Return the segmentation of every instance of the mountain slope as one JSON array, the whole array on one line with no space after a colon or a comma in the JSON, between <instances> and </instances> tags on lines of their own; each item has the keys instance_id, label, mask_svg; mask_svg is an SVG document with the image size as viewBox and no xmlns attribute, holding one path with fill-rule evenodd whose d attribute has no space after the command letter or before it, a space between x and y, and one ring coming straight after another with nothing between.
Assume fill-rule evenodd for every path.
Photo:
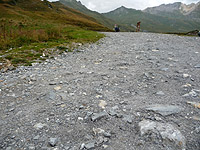
<instances>
[{"instance_id":1,"label":"mountain slope","mask_svg":"<svg viewBox=\"0 0 200 150\"><path fill-rule=\"evenodd\" d=\"M141 21L141 29L146 31L155 32L186 32L197 29L200 29L200 27L199 23L195 21L189 22L184 18L180 17L181 18L176 17L176 18L171 17L169 13L166 15L165 16L152 14L141 11L140 10L130 9L127 8L122 6L122 7L108 13L104 13L104 16L110 18L114 19L117 22L122 22L127 25L132 26L136 25L137 21Z\"/></svg>"},{"instance_id":2,"label":"mountain slope","mask_svg":"<svg viewBox=\"0 0 200 150\"><path fill-rule=\"evenodd\" d=\"M102 24L103 24L108 27L111 28L113 27L113 25L112 21L107 18L106 18L100 14L94 11L92 11L88 9L83 5L82 5L80 1L78 2L75 0L60 0L59 2L63 4L68 7L75 9L83 13L84 14L86 14L94 18L99 22Z\"/></svg>"},{"instance_id":3,"label":"mountain slope","mask_svg":"<svg viewBox=\"0 0 200 150\"><path fill-rule=\"evenodd\" d=\"M111 18L108 18L101 14L97 12L93 11L90 10L83 5L82 4L80 1L72 0L59 0L60 3L64 4L64 5L77 10L83 13L96 19L96 21L97 21L103 25L111 29L113 29L114 25L114 24L118 23L122 30L127 31L133 30L132 29L131 27L121 23L115 21Z\"/></svg>"},{"instance_id":4,"label":"mountain slope","mask_svg":"<svg viewBox=\"0 0 200 150\"><path fill-rule=\"evenodd\" d=\"M200 2L198 2L198 3L194 5L191 9L188 10L190 11L186 11L186 14L185 15L189 18L193 20L195 20L199 22L200 22ZM185 5L183 3L182 7L183 9ZM185 8L187 9L187 7Z\"/></svg>"},{"instance_id":5,"label":"mountain slope","mask_svg":"<svg viewBox=\"0 0 200 150\"><path fill-rule=\"evenodd\" d=\"M100 24L93 18L81 13L78 11L65 6L58 2L53 3L47 2L49 1L33 0L0 0L0 8L1 12L0 14L0 18L8 18L16 20L21 20L25 19L30 21L32 20L41 22L48 21L46 22L65 24L74 25L93 30L103 31L107 31L109 29Z\"/></svg>"},{"instance_id":6,"label":"mountain slope","mask_svg":"<svg viewBox=\"0 0 200 150\"><path fill-rule=\"evenodd\" d=\"M168 4L163 4L159 6L155 7L148 8L142 11L144 12L152 14L166 17L170 17L178 19L187 19L191 20L200 21L200 2L196 4L193 3L188 5L184 4L180 2L176 2L178 3Z\"/></svg>"}]
</instances>

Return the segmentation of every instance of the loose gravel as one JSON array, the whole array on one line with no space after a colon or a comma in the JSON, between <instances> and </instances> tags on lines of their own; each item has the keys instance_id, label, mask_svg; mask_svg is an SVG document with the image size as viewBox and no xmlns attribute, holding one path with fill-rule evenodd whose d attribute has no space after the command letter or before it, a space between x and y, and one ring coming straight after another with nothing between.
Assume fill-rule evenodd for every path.
<instances>
[{"instance_id":1,"label":"loose gravel","mask_svg":"<svg viewBox=\"0 0 200 150\"><path fill-rule=\"evenodd\" d=\"M75 52L67 53L57 56L53 59L49 59L42 63L27 67L22 66L14 70L0 73L0 149L11 150L69 150L90 149L101 150L105 149L110 150L175 150L180 149L195 150L200 149L200 51L200 37L191 37L171 35L148 33L104 33L108 36L94 44L90 44L82 46Z\"/></svg>"}]
</instances>

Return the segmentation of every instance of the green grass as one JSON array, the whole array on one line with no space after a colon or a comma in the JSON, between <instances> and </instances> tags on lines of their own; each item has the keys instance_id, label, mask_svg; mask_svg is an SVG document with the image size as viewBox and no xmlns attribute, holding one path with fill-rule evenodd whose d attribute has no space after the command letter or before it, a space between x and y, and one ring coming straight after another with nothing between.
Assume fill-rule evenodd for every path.
<instances>
[{"instance_id":1,"label":"green grass","mask_svg":"<svg viewBox=\"0 0 200 150\"><path fill-rule=\"evenodd\" d=\"M39 26L34 24L27 25L20 28L17 26L8 25L8 21L6 21L6 28L5 33L1 34L0 46L0 63L5 63L9 61L13 66L24 65L30 65L34 62L40 62L55 55L60 54L64 51L69 51L67 52L73 51L75 44L73 43L82 43L82 44L86 43L95 42L101 38L105 36L97 32L83 29L79 27L67 25L63 26L56 24L42 24ZM5 36L4 38L4 34L6 34ZM13 33L15 34L8 34Z\"/></svg>"},{"instance_id":2,"label":"green grass","mask_svg":"<svg viewBox=\"0 0 200 150\"><path fill-rule=\"evenodd\" d=\"M22 65L30 65L34 62L40 62L45 59L61 53L64 51L72 52L75 45L78 45L73 43L83 43L94 42L98 40L104 36L104 35L94 31L109 31L109 29L98 23L95 19L81 13L77 11L67 7L63 5L58 2L53 3L46 1L36 0L32 0L14 1L17 3L13 4L10 3L6 0L1 0L0 5L0 11L1 9L0 18L0 69L11 65L15 66ZM49 4L52 4L52 9L48 8Z\"/></svg>"}]
</instances>

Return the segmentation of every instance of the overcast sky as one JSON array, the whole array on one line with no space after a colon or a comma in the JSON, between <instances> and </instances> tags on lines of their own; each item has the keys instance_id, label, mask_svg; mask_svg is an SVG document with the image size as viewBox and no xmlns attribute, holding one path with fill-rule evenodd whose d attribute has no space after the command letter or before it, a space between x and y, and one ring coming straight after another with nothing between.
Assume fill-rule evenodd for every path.
<instances>
[{"instance_id":1,"label":"overcast sky","mask_svg":"<svg viewBox=\"0 0 200 150\"><path fill-rule=\"evenodd\" d=\"M80 1L88 8L92 10L97 11L101 13L104 12L108 12L117 8L121 6L124 6L128 8L141 9L139 10L144 9L148 7L159 6L157 5L164 4L173 3L178 1L186 4L195 3L199 1L200 1L200 0L77 0ZM48 0L51 1L58 1L56 0Z\"/></svg>"}]
</instances>

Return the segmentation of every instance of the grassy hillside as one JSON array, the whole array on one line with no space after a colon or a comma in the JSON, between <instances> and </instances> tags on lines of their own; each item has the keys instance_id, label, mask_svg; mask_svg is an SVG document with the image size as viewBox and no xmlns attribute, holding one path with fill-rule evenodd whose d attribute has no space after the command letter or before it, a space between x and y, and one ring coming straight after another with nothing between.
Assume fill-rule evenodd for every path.
<instances>
[{"instance_id":1,"label":"grassy hillside","mask_svg":"<svg viewBox=\"0 0 200 150\"><path fill-rule=\"evenodd\" d=\"M51 3L47 1L35 0L1 0L0 3L0 10L1 8L0 18L11 18L16 20L17 19L25 19L29 21L43 21L41 22L47 21L51 23L57 23L75 25L88 29L100 31L102 31L109 30L100 24L94 19L75 10L65 6L58 2L54 3Z\"/></svg>"},{"instance_id":2,"label":"grassy hillside","mask_svg":"<svg viewBox=\"0 0 200 150\"><path fill-rule=\"evenodd\" d=\"M196 29L200 29L200 26L198 22L192 21L193 22L182 19L175 18L177 19L167 16L166 17L154 15L140 11L140 10L129 9L124 7L122 7L108 13L104 13L104 16L110 18L114 19L117 22L122 22L127 25L130 26L133 24L134 26L139 21L141 21L141 29L145 31L154 32L186 32L191 31Z\"/></svg>"},{"instance_id":3,"label":"grassy hillside","mask_svg":"<svg viewBox=\"0 0 200 150\"><path fill-rule=\"evenodd\" d=\"M100 24L93 18L83 14L75 10L65 6L58 2L54 3L51 3L47 1L35 0L0 0L0 11L1 9L0 18L0 68L8 64L16 65L21 64L29 65L36 60L42 60L54 53L54 51L58 52L63 50L70 49L70 45L72 46L74 42L82 43L87 42L93 42L104 36L103 35L93 31L110 31L109 29ZM47 49L51 47L57 47L53 50L48 51Z\"/></svg>"}]
</instances>

